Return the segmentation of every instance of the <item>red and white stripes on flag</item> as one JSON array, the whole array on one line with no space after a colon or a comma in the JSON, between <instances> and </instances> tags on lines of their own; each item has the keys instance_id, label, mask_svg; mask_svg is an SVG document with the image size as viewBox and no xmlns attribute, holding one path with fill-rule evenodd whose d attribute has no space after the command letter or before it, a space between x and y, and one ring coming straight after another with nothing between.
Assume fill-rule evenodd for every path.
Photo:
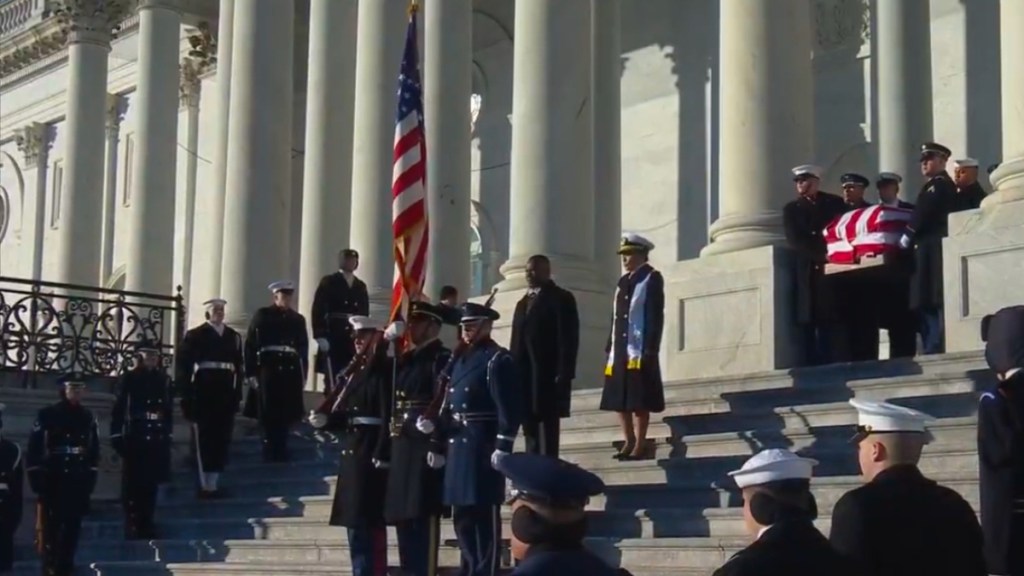
<instances>
[{"instance_id":1,"label":"red and white stripes on flag","mask_svg":"<svg viewBox=\"0 0 1024 576\"><path fill-rule=\"evenodd\" d=\"M873 205L868 207L853 210L838 217L823 229L827 250L828 262L836 264L852 264L867 256L875 256L898 251L900 238L904 234L913 210L881 205Z\"/></svg>"},{"instance_id":2,"label":"red and white stripes on flag","mask_svg":"<svg viewBox=\"0 0 1024 576\"><path fill-rule=\"evenodd\" d=\"M410 11L405 47L400 71L393 159L392 204L395 274L391 303L390 320L407 318L409 302L420 297L426 275L426 259L429 236L426 195L426 153L422 97L417 44L416 12L414 3Z\"/></svg>"}]
</instances>

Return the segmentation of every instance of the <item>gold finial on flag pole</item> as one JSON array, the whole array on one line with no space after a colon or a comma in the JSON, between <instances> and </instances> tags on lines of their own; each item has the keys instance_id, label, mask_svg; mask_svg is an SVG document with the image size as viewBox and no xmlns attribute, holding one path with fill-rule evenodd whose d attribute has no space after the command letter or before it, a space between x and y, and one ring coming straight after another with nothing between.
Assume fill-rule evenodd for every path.
<instances>
[{"instance_id":1,"label":"gold finial on flag pole","mask_svg":"<svg viewBox=\"0 0 1024 576\"><path fill-rule=\"evenodd\" d=\"M419 0L410 0L410 3L408 7L408 12L410 16L411 16L417 13L419 8Z\"/></svg>"}]
</instances>

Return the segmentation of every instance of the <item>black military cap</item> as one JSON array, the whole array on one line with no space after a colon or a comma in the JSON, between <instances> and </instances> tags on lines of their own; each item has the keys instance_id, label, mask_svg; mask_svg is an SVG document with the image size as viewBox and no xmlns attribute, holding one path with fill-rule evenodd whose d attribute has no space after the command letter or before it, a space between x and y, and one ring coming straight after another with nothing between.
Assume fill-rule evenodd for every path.
<instances>
[{"instance_id":1,"label":"black military cap","mask_svg":"<svg viewBox=\"0 0 1024 576\"><path fill-rule=\"evenodd\" d=\"M69 373L60 378L59 384L66 388L82 388L87 387L83 377L77 373Z\"/></svg>"},{"instance_id":2,"label":"black military cap","mask_svg":"<svg viewBox=\"0 0 1024 576\"><path fill-rule=\"evenodd\" d=\"M1024 367L1024 306L1018 305L1001 309L989 318L987 322L983 322L983 336L986 343L985 357L991 369L997 373L1004 373L1014 368Z\"/></svg>"},{"instance_id":3,"label":"black military cap","mask_svg":"<svg viewBox=\"0 0 1024 576\"><path fill-rule=\"evenodd\" d=\"M500 319L500 314L491 308L472 302L467 302L462 305L460 323L470 323L485 320L494 321Z\"/></svg>"},{"instance_id":4,"label":"black military cap","mask_svg":"<svg viewBox=\"0 0 1024 576\"><path fill-rule=\"evenodd\" d=\"M458 326L461 320L461 311L459 307L450 306L442 303L437 305L438 310L440 311L443 319L442 323L447 325Z\"/></svg>"},{"instance_id":5,"label":"black military cap","mask_svg":"<svg viewBox=\"0 0 1024 576\"><path fill-rule=\"evenodd\" d=\"M866 188L870 183L869 179L862 175L857 173L846 173L841 176L840 180L842 185L858 185Z\"/></svg>"},{"instance_id":6,"label":"black military cap","mask_svg":"<svg viewBox=\"0 0 1024 576\"><path fill-rule=\"evenodd\" d=\"M152 339L148 337L145 337L138 342L137 349L140 353L156 353L160 351L159 345Z\"/></svg>"},{"instance_id":7,"label":"black military cap","mask_svg":"<svg viewBox=\"0 0 1024 576\"><path fill-rule=\"evenodd\" d=\"M551 456L537 454L513 453L499 460L495 467L510 481L511 489L508 501L520 498L558 508L583 508L590 497L601 494L605 488L603 481L593 473L576 465Z\"/></svg>"},{"instance_id":8,"label":"black military cap","mask_svg":"<svg viewBox=\"0 0 1024 576\"><path fill-rule=\"evenodd\" d=\"M341 257L346 258L359 258L359 253L355 249L349 248L345 248L340 251Z\"/></svg>"},{"instance_id":9,"label":"black military cap","mask_svg":"<svg viewBox=\"0 0 1024 576\"><path fill-rule=\"evenodd\" d=\"M413 301L410 305L409 314L410 320L413 319L427 318L439 323L444 323L445 319L446 313L441 307L424 301Z\"/></svg>"},{"instance_id":10,"label":"black military cap","mask_svg":"<svg viewBox=\"0 0 1024 576\"><path fill-rule=\"evenodd\" d=\"M951 150L947 147L941 144L934 142L926 142L921 145L921 152L920 159L923 160L929 159L935 156L940 156L947 159L951 154Z\"/></svg>"}]
</instances>

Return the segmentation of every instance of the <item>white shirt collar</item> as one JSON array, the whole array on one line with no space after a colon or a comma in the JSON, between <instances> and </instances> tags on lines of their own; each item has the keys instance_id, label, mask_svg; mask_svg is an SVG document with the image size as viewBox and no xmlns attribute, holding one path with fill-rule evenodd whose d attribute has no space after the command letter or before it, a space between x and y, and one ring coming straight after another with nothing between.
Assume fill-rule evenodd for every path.
<instances>
[{"instance_id":1,"label":"white shirt collar","mask_svg":"<svg viewBox=\"0 0 1024 576\"><path fill-rule=\"evenodd\" d=\"M756 539L760 539L766 532L772 528L772 526L765 526L767 527L762 527L759 531Z\"/></svg>"},{"instance_id":2,"label":"white shirt collar","mask_svg":"<svg viewBox=\"0 0 1024 576\"><path fill-rule=\"evenodd\" d=\"M354 273L339 269L339 271L343 276L347 283L351 286L355 278Z\"/></svg>"},{"instance_id":3,"label":"white shirt collar","mask_svg":"<svg viewBox=\"0 0 1024 576\"><path fill-rule=\"evenodd\" d=\"M883 206L892 207L898 207L899 205L899 199L897 198L890 202L881 202Z\"/></svg>"},{"instance_id":4,"label":"white shirt collar","mask_svg":"<svg viewBox=\"0 0 1024 576\"><path fill-rule=\"evenodd\" d=\"M206 321L210 326L214 328L218 335L222 335L225 327L225 325L223 322L218 324L214 323L210 321Z\"/></svg>"}]
</instances>

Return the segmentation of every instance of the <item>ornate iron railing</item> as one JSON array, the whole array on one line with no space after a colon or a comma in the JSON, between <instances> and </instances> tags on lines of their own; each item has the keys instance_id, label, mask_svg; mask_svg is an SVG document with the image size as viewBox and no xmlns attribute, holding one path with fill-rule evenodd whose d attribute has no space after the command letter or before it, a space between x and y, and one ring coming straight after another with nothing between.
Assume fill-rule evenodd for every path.
<instances>
[{"instance_id":1,"label":"ornate iron railing","mask_svg":"<svg viewBox=\"0 0 1024 576\"><path fill-rule=\"evenodd\" d=\"M174 296L141 293L95 287L46 282L0 276L0 371L22 373L33 377L24 379L25 386L34 386L35 375L76 373L84 377L114 376L131 367L135 360L139 343L144 339L152 340L161 350L163 366L172 366L174 348L184 333L186 318L180 286Z\"/></svg>"}]
</instances>

